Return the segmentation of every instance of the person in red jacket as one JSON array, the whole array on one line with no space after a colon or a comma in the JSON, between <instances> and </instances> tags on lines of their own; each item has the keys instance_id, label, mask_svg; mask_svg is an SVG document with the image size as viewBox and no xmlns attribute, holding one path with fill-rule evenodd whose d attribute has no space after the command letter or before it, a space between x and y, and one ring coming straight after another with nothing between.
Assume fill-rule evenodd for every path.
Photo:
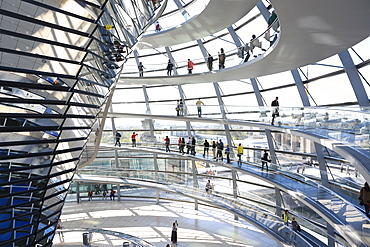
<instances>
[{"instance_id":1,"label":"person in red jacket","mask_svg":"<svg viewBox=\"0 0 370 247\"><path fill-rule=\"evenodd\" d=\"M189 59L188 60L188 65L187 63L188 70L188 74L192 74L192 71L194 67L194 63Z\"/></svg>"},{"instance_id":2,"label":"person in red jacket","mask_svg":"<svg viewBox=\"0 0 370 247\"><path fill-rule=\"evenodd\" d=\"M138 136L138 134L134 132L133 133L131 137L132 141L132 147L136 147L136 136Z\"/></svg>"},{"instance_id":3,"label":"person in red jacket","mask_svg":"<svg viewBox=\"0 0 370 247\"><path fill-rule=\"evenodd\" d=\"M169 149L170 144L170 140L168 136L166 136L165 140L164 138L165 144L166 150L164 151L169 152L170 152L170 147Z\"/></svg>"}]
</instances>

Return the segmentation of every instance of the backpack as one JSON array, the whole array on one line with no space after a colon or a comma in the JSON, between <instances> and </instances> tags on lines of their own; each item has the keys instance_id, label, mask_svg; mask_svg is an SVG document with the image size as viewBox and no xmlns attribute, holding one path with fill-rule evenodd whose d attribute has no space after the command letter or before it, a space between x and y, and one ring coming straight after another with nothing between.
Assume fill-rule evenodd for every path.
<instances>
[{"instance_id":1,"label":"backpack","mask_svg":"<svg viewBox=\"0 0 370 247\"><path fill-rule=\"evenodd\" d=\"M284 215L286 214L282 214L282 218L284 221Z\"/></svg>"},{"instance_id":2,"label":"backpack","mask_svg":"<svg viewBox=\"0 0 370 247\"><path fill-rule=\"evenodd\" d=\"M297 227L297 231L301 232L301 228L299 224Z\"/></svg>"}]
</instances>

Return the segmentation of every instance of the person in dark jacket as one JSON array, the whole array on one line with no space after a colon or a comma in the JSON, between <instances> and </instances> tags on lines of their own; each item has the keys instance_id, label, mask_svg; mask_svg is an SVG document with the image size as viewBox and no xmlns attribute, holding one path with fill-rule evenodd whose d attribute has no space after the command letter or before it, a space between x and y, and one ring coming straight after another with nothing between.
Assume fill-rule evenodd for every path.
<instances>
[{"instance_id":1,"label":"person in dark jacket","mask_svg":"<svg viewBox=\"0 0 370 247\"><path fill-rule=\"evenodd\" d=\"M203 157L205 157L206 152L207 154L207 158L209 155L209 147L210 145L208 141L206 139L203 145L204 145L204 150Z\"/></svg>"},{"instance_id":2,"label":"person in dark jacket","mask_svg":"<svg viewBox=\"0 0 370 247\"><path fill-rule=\"evenodd\" d=\"M273 110L272 116L272 120L271 125L275 125L274 124L275 117L278 117L279 115L279 106L278 97L276 97L276 99L272 101L271 106L275 108L271 109Z\"/></svg>"},{"instance_id":3,"label":"person in dark jacket","mask_svg":"<svg viewBox=\"0 0 370 247\"><path fill-rule=\"evenodd\" d=\"M370 218L369 212L370 202L370 188L368 183L366 182L365 181L364 187L361 188L360 193L360 204L362 204L365 208L366 216Z\"/></svg>"},{"instance_id":4,"label":"person in dark jacket","mask_svg":"<svg viewBox=\"0 0 370 247\"><path fill-rule=\"evenodd\" d=\"M266 165L266 169L268 172L268 160L269 162L267 150L264 150L264 152L261 158L262 162L262 165L261 170L264 170L264 166Z\"/></svg>"},{"instance_id":5,"label":"person in dark jacket","mask_svg":"<svg viewBox=\"0 0 370 247\"><path fill-rule=\"evenodd\" d=\"M196 154L195 150L196 144L196 139L193 137L192 136L191 143L191 155L195 155Z\"/></svg>"},{"instance_id":6,"label":"person in dark jacket","mask_svg":"<svg viewBox=\"0 0 370 247\"><path fill-rule=\"evenodd\" d=\"M166 67L167 71L167 75L170 76L172 75L173 66L173 62L172 64L171 60L168 60L167 69Z\"/></svg>"},{"instance_id":7,"label":"person in dark jacket","mask_svg":"<svg viewBox=\"0 0 370 247\"><path fill-rule=\"evenodd\" d=\"M120 140L121 136L121 135L117 130L115 135L116 141L114 146L117 146L117 144L120 148L121 146Z\"/></svg>"},{"instance_id":8,"label":"person in dark jacket","mask_svg":"<svg viewBox=\"0 0 370 247\"><path fill-rule=\"evenodd\" d=\"M213 70L213 62L214 60L211 54L208 54L207 62L207 66L210 72L211 71Z\"/></svg>"}]
</instances>

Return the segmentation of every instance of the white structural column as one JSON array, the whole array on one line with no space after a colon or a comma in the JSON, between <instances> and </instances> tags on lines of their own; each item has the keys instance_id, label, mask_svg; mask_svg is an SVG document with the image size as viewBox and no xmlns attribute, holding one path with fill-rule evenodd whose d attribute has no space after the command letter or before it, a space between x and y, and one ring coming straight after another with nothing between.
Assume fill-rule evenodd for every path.
<instances>
[{"instance_id":1,"label":"white structural column","mask_svg":"<svg viewBox=\"0 0 370 247\"><path fill-rule=\"evenodd\" d=\"M159 171L157 159L157 154L153 154L154 167L155 173L155 181L159 182L157 183L161 182L159 180L158 171ZM156 204L159 204L159 190L156 190Z\"/></svg>"},{"instance_id":2,"label":"white structural column","mask_svg":"<svg viewBox=\"0 0 370 247\"><path fill-rule=\"evenodd\" d=\"M262 1L261 1L257 3L257 7L263 16L266 21L269 19L270 15L270 13Z\"/></svg>"},{"instance_id":3,"label":"white structural column","mask_svg":"<svg viewBox=\"0 0 370 247\"><path fill-rule=\"evenodd\" d=\"M221 114L223 119L227 119L226 115L226 111L224 103L222 99L220 90L219 86L220 85L216 82L213 83L216 93L216 94L220 108ZM231 146L232 147L233 146L232 143L232 138L230 132L230 128L228 124L224 124L226 138L227 140L227 142L231 150L232 151ZM234 154L235 153L231 152L230 156L233 158L234 158Z\"/></svg>"},{"instance_id":4,"label":"white structural column","mask_svg":"<svg viewBox=\"0 0 370 247\"><path fill-rule=\"evenodd\" d=\"M369 99L360 77L351 57L347 49L344 51L338 54L339 58L340 58L350 82L357 99L358 103L361 107L369 107L370 105Z\"/></svg>"},{"instance_id":5,"label":"white structural column","mask_svg":"<svg viewBox=\"0 0 370 247\"><path fill-rule=\"evenodd\" d=\"M265 132L268 144L270 155L272 165L273 164L278 165L277 162L277 158L275 150L275 147L272 135L271 130L269 130L265 129ZM251 78L252 86L259 106L262 107L264 106L263 100L258 85L256 78ZM277 206L276 209L276 214L280 216L281 214L282 216L282 202L283 200L281 195L281 191L279 188L275 187L275 201ZM258 8L266 21L267 22L270 16L270 13L261 0L257 5Z\"/></svg>"},{"instance_id":6,"label":"white structural column","mask_svg":"<svg viewBox=\"0 0 370 247\"><path fill-rule=\"evenodd\" d=\"M301 100L303 104L303 106L308 107L310 106L309 98L308 97L305 86L304 85L300 75L298 69L293 69L295 70L291 70L291 73L293 77L297 87Z\"/></svg>"},{"instance_id":7,"label":"white structural column","mask_svg":"<svg viewBox=\"0 0 370 247\"><path fill-rule=\"evenodd\" d=\"M219 85L217 82L213 82L214 86L222 115L222 118L224 119L228 118L226 116L225 106L221 97L221 93L219 89ZM232 146L233 148L232 142L232 138L230 133L230 129L229 125L225 124L224 125L225 130L228 146L229 144L230 150L230 156L231 158L235 158L234 152ZM197 40L198 45L200 48L204 58L205 58L206 63L207 65L207 61L208 53L205 48L201 40Z\"/></svg>"},{"instance_id":8,"label":"white structural column","mask_svg":"<svg viewBox=\"0 0 370 247\"><path fill-rule=\"evenodd\" d=\"M199 188L199 184L197 178L197 173L198 173L195 162L194 160L191 160L192 166L193 184L194 187ZM178 89L179 91L180 97L183 101L184 105L183 106L184 112L184 116L186 116L188 115L187 110L185 99L185 95L184 93L181 85L178 85ZM186 121L186 125L188 134L188 137L192 137L191 126L189 121ZM195 210L198 210L198 200L194 198Z\"/></svg>"},{"instance_id":9,"label":"white structural column","mask_svg":"<svg viewBox=\"0 0 370 247\"><path fill-rule=\"evenodd\" d=\"M323 185L328 187L329 185L327 173L325 159L324 154L322 150L323 146L318 143L315 143L315 147L318 161L319 165L320 173L321 177L321 181Z\"/></svg>"},{"instance_id":10,"label":"white structural column","mask_svg":"<svg viewBox=\"0 0 370 247\"><path fill-rule=\"evenodd\" d=\"M257 82L258 81L254 78L251 78L250 80L252 84L253 89L256 97L257 101L259 107L263 107L264 105L261 93L260 92Z\"/></svg>"}]
</instances>

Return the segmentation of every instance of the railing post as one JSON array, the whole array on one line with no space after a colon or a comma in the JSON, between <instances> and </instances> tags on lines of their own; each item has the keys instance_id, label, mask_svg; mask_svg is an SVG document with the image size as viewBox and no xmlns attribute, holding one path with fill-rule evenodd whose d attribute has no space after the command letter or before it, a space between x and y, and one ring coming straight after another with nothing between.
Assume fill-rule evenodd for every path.
<instances>
[{"instance_id":1,"label":"railing post","mask_svg":"<svg viewBox=\"0 0 370 247\"><path fill-rule=\"evenodd\" d=\"M76 182L76 202L79 203L80 203L80 192L79 187L80 183L78 182Z\"/></svg>"},{"instance_id":2,"label":"railing post","mask_svg":"<svg viewBox=\"0 0 370 247\"><path fill-rule=\"evenodd\" d=\"M117 186L117 201L119 202L121 199L120 184L115 185Z\"/></svg>"}]
</instances>

